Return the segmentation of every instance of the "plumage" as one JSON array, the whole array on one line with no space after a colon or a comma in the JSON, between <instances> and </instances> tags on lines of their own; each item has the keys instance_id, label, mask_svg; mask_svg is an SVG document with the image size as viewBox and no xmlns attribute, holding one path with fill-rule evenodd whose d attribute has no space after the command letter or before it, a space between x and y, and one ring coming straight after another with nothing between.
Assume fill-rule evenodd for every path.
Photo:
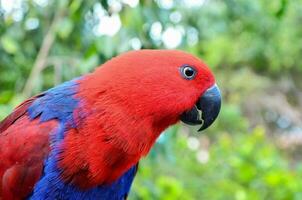
<instances>
[{"instance_id":1,"label":"plumage","mask_svg":"<svg viewBox=\"0 0 302 200\"><path fill-rule=\"evenodd\" d=\"M42 173L44 158L48 155L49 149L49 134L57 127L57 122L53 121L49 121L40 125L39 119L31 120L29 116L23 114L22 116L15 115L17 119L9 118L14 120L13 125L6 128L0 135L0 153L1 157L0 166L0 196L4 199L23 199L31 192L35 184L39 179ZM19 111L24 108L20 107L15 111ZM22 105L26 107L26 104Z\"/></svg>"},{"instance_id":2,"label":"plumage","mask_svg":"<svg viewBox=\"0 0 302 200\"><path fill-rule=\"evenodd\" d=\"M164 50L143 50L125 53L105 63L94 72L55 87L22 103L19 107L0 124L0 157L4 160L0 162L0 199L63 199L109 199L118 200L126 198L137 170L139 159L147 154L162 131L179 120L181 115L194 107L200 96L215 84L215 79L204 63L189 54L180 51ZM194 66L197 72L196 78L192 80L185 79L181 76L179 68L184 65Z\"/></svg>"}]
</instances>

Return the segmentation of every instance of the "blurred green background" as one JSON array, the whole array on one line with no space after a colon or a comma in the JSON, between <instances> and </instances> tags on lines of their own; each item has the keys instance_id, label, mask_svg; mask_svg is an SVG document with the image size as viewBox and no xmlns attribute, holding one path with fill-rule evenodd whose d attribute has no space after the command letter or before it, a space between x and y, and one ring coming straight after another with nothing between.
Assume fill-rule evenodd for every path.
<instances>
[{"instance_id":1,"label":"blurred green background","mask_svg":"<svg viewBox=\"0 0 302 200\"><path fill-rule=\"evenodd\" d=\"M0 0L0 120L10 113L15 106L26 98L72 78L89 72L113 56L132 49L153 48L175 48L187 51L203 59L213 70L223 94L223 106L219 118L211 128L200 134L194 129L179 124L169 129L160 138L148 157L141 161L139 172L130 195L130 200L176 199L187 200L193 199L226 200L255 200L259 199L280 200L302 199L302 66L302 0L180 0L176 1L168 0L107 0Z\"/></svg>"}]
</instances>

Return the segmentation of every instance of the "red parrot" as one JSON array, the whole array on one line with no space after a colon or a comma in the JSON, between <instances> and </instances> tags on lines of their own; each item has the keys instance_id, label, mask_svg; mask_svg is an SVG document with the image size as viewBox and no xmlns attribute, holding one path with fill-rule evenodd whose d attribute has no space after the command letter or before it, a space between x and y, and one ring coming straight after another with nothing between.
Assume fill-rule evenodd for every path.
<instances>
[{"instance_id":1,"label":"red parrot","mask_svg":"<svg viewBox=\"0 0 302 200\"><path fill-rule=\"evenodd\" d=\"M176 50L140 50L125 53L110 60L91 73L57 86L27 100L20 105L5 119L0 124L0 200L37 199L102 199L119 200L126 199L138 167L139 160L148 153L158 137L167 127L176 123L180 120L191 125L201 125L201 131L211 125L218 115L221 103L221 97L213 75L207 66L199 59L187 53Z\"/></svg>"}]
</instances>

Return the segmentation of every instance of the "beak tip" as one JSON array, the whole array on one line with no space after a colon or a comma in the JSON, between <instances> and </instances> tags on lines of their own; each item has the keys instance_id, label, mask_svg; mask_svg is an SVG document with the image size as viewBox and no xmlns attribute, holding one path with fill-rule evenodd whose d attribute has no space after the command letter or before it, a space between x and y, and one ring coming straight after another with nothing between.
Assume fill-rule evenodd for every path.
<instances>
[{"instance_id":1,"label":"beak tip","mask_svg":"<svg viewBox=\"0 0 302 200\"><path fill-rule=\"evenodd\" d=\"M181 118L182 121L190 125L195 125L202 124L201 128L197 131L199 132L204 130L210 126L216 119L217 118L220 111L221 105L221 96L220 91L217 85L215 83L215 85L208 89L199 99L197 103L197 107L196 105L189 111L184 114ZM194 119L199 119L198 115L201 111L202 115L202 120L191 120Z\"/></svg>"}]
</instances>

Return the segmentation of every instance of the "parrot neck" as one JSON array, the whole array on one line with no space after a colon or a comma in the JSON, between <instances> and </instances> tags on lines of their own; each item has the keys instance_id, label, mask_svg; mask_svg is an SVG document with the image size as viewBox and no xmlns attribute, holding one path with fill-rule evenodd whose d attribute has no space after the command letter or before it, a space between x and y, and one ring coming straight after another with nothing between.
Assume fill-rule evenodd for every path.
<instances>
[{"instance_id":1,"label":"parrot neck","mask_svg":"<svg viewBox=\"0 0 302 200\"><path fill-rule=\"evenodd\" d=\"M162 131L172 124L176 123L178 119L170 118L154 121L154 116L138 116L130 109L126 109L122 106L126 102L112 101L112 96L108 95L106 90L94 90L91 88L81 88L76 98L80 100L80 107L74 113L77 126L68 130L62 145L62 151L59 165L63 170L63 178L74 183L83 188L88 188L103 184L109 184L113 182L123 175L128 170L139 162L140 158L148 153Z\"/></svg>"}]
</instances>

